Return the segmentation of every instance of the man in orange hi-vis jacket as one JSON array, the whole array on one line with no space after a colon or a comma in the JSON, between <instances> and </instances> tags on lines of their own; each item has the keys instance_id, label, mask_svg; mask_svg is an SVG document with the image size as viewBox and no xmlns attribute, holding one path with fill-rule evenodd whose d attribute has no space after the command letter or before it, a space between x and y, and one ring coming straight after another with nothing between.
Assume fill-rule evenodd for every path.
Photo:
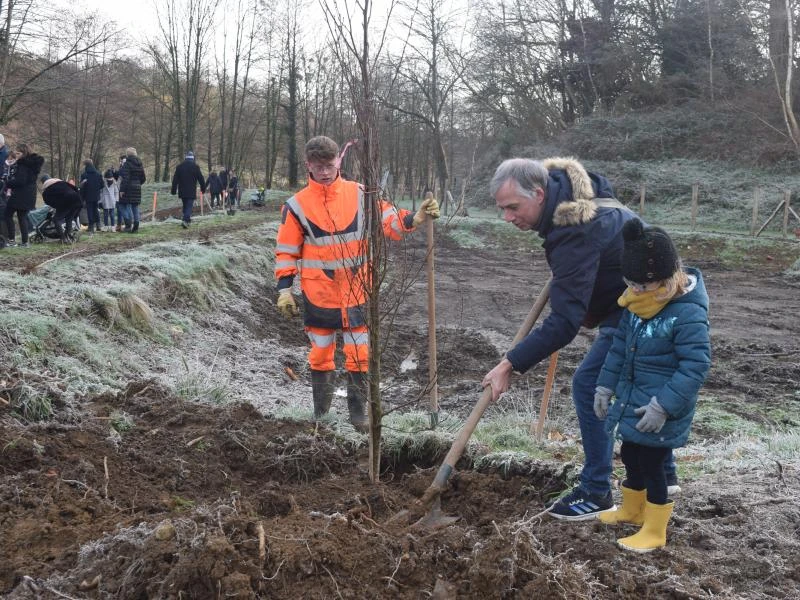
<instances>
[{"instance_id":1,"label":"man in orange hi-vis jacket","mask_svg":"<svg viewBox=\"0 0 800 600\"><path fill-rule=\"evenodd\" d=\"M305 147L305 164L309 174L308 184L285 203L277 236L275 271L279 295L277 305L287 319L298 315L298 309L291 291L294 277L302 266L301 287L304 304L304 326L312 346L309 354L315 419L329 412L334 390L334 359L336 331L341 329L348 381L347 399L350 421L360 432L368 429L366 410L366 375L368 368L368 332L366 324L366 283L369 276L365 244L367 229L362 187L358 183L341 179L339 172L339 146L325 135L309 139ZM380 202L383 231L387 238L397 240L427 219L439 217L439 205L433 197L424 201L416 213L397 208L387 202Z\"/></svg>"}]
</instances>

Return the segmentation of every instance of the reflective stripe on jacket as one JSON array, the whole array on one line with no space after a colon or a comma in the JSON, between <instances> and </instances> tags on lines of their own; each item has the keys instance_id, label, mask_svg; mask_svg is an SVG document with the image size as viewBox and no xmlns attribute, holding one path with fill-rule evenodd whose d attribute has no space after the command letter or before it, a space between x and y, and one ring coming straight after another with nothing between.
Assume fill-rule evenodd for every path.
<instances>
[{"instance_id":1,"label":"reflective stripe on jacket","mask_svg":"<svg viewBox=\"0 0 800 600\"><path fill-rule=\"evenodd\" d=\"M302 261L301 287L304 300L304 324L310 326L337 329L365 325L366 282L370 272L367 264L366 223L361 185L338 178L327 187L311 180L308 185L285 203L277 236L275 271L279 289L291 286L292 278L301 270L298 261ZM399 209L386 202L380 202L382 229L387 238L396 240L412 229L410 211Z\"/></svg>"}]
</instances>

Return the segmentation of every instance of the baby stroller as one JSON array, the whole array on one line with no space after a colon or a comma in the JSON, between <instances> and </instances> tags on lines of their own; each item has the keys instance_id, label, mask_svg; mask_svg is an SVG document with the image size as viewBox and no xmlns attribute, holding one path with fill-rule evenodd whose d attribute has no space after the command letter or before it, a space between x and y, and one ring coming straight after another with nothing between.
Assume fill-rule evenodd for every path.
<instances>
[{"instance_id":1,"label":"baby stroller","mask_svg":"<svg viewBox=\"0 0 800 600\"><path fill-rule=\"evenodd\" d=\"M48 206L28 212L29 229L33 232L31 240L35 243L40 243L45 241L45 239L56 239L60 241L61 237L55 222L56 209ZM76 215L72 217L72 223L70 237L70 241L77 242L80 236L80 223Z\"/></svg>"},{"instance_id":2,"label":"baby stroller","mask_svg":"<svg viewBox=\"0 0 800 600\"><path fill-rule=\"evenodd\" d=\"M265 206L265 192L263 188L259 188L259 191L252 191L250 194L250 205L252 206L261 207Z\"/></svg>"}]
</instances>

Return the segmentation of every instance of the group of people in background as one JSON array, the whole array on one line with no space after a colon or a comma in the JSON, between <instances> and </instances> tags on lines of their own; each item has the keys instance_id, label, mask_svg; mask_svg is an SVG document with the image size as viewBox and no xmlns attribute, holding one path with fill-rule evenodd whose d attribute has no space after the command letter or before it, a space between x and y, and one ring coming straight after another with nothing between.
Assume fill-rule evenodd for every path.
<instances>
[{"instance_id":1,"label":"group of people in background","mask_svg":"<svg viewBox=\"0 0 800 600\"><path fill-rule=\"evenodd\" d=\"M44 158L32 151L29 145L21 142L12 148L6 145L4 136L0 133L0 247L11 246L29 247L32 226L27 215L36 208L37 182L41 183L42 196L45 204L54 210L50 216L58 236L64 242L73 242L80 225L80 212L85 208L88 235L92 235L96 232L138 232L141 218L142 185L146 182L145 170L135 148L130 147L120 156L118 165L109 166L102 174L91 159L84 160L77 184L74 179L63 180L42 172ZM241 204L238 178L232 169L222 167L210 173L206 182L192 151L188 151L173 175L171 194L178 194L182 202L182 226L188 229L199 185L201 195L209 191L211 208L227 208L229 215ZM19 244L16 235L17 226L20 233Z\"/></svg>"},{"instance_id":2,"label":"group of people in background","mask_svg":"<svg viewBox=\"0 0 800 600\"><path fill-rule=\"evenodd\" d=\"M145 170L135 148L130 147L120 156L118 168L111 166L101 175L89 158L84 161L78 189L83 204L86 208L89 234L101 231L112 231L132 233L138 232L140 220L141 187L146 181ZM101 226L100 208L103 212Z\"/></svg>"},{"instance_id":3,"label":"group of people in background","mask_svg":"<svg viewBox=\"0 0 800 600\"><path fill-rule=\"evenodd\" d=\"M211 170L206 181L198 164L196 163L194 154L191 150L186 153L184 160L176 168L173 176L171 188L171 195L178 195L182 203L182 227L186 228L190 226L194 203L197 198L197 189L198 185L203 196L208 189L210 197L210 208L227 208L230 215L240 203L240 192L238 178L233 170L223 168L217 173Z\"/></svg>"}]
</instances>

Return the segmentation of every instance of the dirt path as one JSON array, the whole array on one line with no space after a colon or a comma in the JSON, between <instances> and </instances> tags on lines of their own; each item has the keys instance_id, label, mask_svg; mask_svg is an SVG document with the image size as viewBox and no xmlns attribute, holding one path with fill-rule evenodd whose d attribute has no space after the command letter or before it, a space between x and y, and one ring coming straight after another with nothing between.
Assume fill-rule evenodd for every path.
<instances>
[{"instance_id":1,"label":"dirt path","mask_svg":"<svg viewBox=\"0 0 800 600\"><path fill-rule=\"evenodd\" d=\"M418 531L388 520L424 492L447 448L433 445L422 455L384 456L383 484L371 486L365 474L366 452L307 422L274 421L244 403L220 407L184 402L153 381L134 381L124 392L86 399L79 414L25 427L0 405L0 595L7 598L360 598L800 598L800 473L797 463L766 460L760 465L729 457L726 468L685 480L665 549L645 556L623 554L614 543L620 532L595 522L568 524L535 516L545 500L564 488L576 465L553 461L506 462L473 470L463 461L442 500L445 512L462 517L455 525L438 532ZM795 431L800 413L800 288L772 271L728 271L699 253L711 299L715 364L705 390L722 413ZM445 408L459 413L471 409L482 374L494 364L547 276L542 254L522 248L501 253L490 243L468 251L442 239L437 256L437 277L441 380ZM395 338L387 350L389 372L425 339L423 283L415 283L399 310ZM593 333L584 332L562 355L552 418L571 415L568 381ZM252 300L252 331L300 348L303 334L281 322L269 306ZM543 367L517 380L507 402L527 394L539 398ZM709 444L724 443L719 430L699 422L694 438ZM422 383L427 372L423 356L415 376ZM687 469L700 457L681 456L681 466Z\"/></svg>"}]
</instances>

